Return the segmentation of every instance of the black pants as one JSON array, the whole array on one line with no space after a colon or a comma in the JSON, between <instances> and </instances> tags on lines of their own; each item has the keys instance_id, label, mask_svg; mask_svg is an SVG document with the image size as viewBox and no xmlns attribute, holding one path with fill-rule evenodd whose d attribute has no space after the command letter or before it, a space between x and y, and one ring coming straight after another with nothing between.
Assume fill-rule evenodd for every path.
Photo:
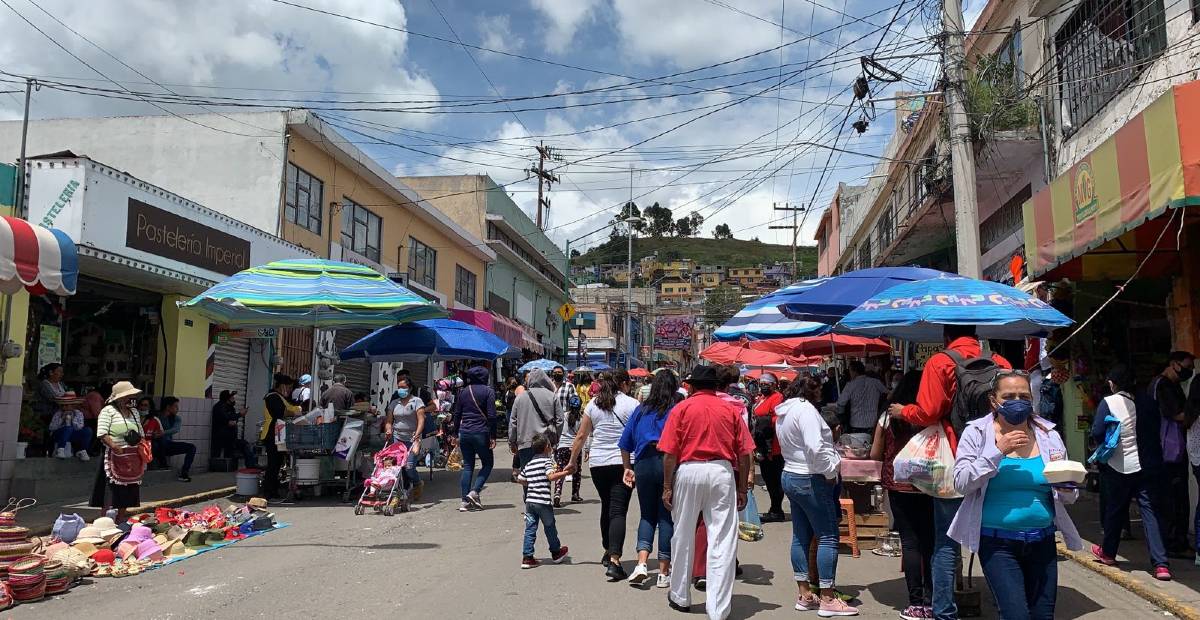
<instances>
[{"instance_id":1,"label":"black pants","mask_svg":"<svg viewBox=\"0 0 1200 620\"><path fill-rule=\"evenodd\" d=\"M760 470L765 482L770 499L769 513L782 514L783 510L782 504L784 496L782 484L782 476L784 465L784 458L780 455L768 457L760 462Z\"/></svg>"},{"instance_id":2,"label":"black pants","mask_svg":"<svg viewBox=\"0 0 1200 620\"><path fill-rule=\"evenodd\" d=\"M1156 566L1168 566L1168 560L1162 537L1160 524L1161 506L1167 501L1163 496L1165 475L1161 470L1143 471L1130 474L1122 474L1105 464L1100 467L1103 502L1102 509L1103 552L1110 557L1116 557L1120 541L1121 530L1129 523L1129 502L1137 500L1142 520L1146 544L1152 563Z\"/></svg>"},{"instance_id":3,"label":"black pants","mask_svg":"<svg viewBox=\"0 0 1200 620\"><path fill-rule=\"evenodd\" d=\"M600 524L602 543L607 553L621 557L626 531L626 518L632 491L622 480L624 471L623 464L592 467L590 469L592 479L601 501Z\"/></svg>"},{"instance_id":4,"label":"black pants","mask_svg":"<svg viewBox=\"0 0 1200 620\"><path fill-rule=\"evenodd\" d=\"M1170 552L1188 552L1191 548L1188 543L1187 536L1190 526L1189 518L1190 514L1189 484L1189 463L1187 461L1180 463L1164 463L1165 485L1163 524L1163 543Z\"/></svg>"},{"instance_id":5,"label":"black pants","mask_svg":"<svg viewBox=\"0 0 1200 620\"><path fill-rule=\"evenodd\" d=\"M278 493L280 473L283 465L284 455L277 448L273 437L269 437L264 443L264 447L267 459L262 490L263 495L268 498L277 497Z\"/></svg>"},{"instance_id":6,"label":"black pants","mask_svg":"<svg viewBox=\"0 0 1200 620\"><path fill-rule=\"evenodd\" d=\"M931 562L934 540L933 517L933 498L922 493L912 493L888 491L889 501L896 528L900 535L902 546L901 566L904 574L908 592L908 604L912 606L931 607L932 579Z\"/></svg>"},{"instance_id":7,"label":"black pants","mask_svg":"<svg viewBox=\"0 0 1200 620\"><path fill-rule=\"evenodd\" d=\"M582 454L577 454L575 461L575 471L571 477L572 479L571 484L572 498L580 496L582 477L581 467L582 463ZM565 468L570 464L571 448L557 448L555 452L555 461L560 470ZM554 482L554 491L553 495L555 499L561 498L565 480L563 477Z\"/></svg>"}]
</instances>

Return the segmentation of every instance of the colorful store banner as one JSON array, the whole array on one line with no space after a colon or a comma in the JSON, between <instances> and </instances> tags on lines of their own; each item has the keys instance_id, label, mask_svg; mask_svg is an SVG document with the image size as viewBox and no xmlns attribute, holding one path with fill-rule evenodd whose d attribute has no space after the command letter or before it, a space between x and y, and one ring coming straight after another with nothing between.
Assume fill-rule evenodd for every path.
<instances>
[{"instance_id":1,"label":"colorful store banner","mask_svg":"<svg viewBox=\"0 0 1200 620\"><path fill-rule=\"evenodd\" d=\"M654 348L660 350L690 350L692 345L692 330L693 318L686 315L659 317L655 324L655 331Z\"/></svg>"},{"instance_id":2,"label":"colorful store banner","mask_svg":"<svg viewBox=\"0 0 1200 620\"><path fill-rule=\"evenodd\" d=\"M1194 112L1200 109L1200 82L1194 81L1173 87L1023 205L1024 234L1029 276L1036 277L1121 235L1164 212L1167 208L1200 205L1200 117Z\"/></svg>"}]
</instances>

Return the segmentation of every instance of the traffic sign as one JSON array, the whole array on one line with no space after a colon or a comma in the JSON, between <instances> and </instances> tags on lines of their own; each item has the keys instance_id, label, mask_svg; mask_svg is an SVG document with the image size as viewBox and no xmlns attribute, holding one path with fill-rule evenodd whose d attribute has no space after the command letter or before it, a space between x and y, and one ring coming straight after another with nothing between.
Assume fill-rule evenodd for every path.
<instances>
[{"instance_id":1,"label":"traffic sign","mask_svg":"<svg viewBox=\"0 0 1200 620\"><path fill-rule=\"evenodd\" d=\"M571 303L564 303L558 310L559 315L563 321L569 321L576 315L576 309Z\"/></svg>"}]
</instances>

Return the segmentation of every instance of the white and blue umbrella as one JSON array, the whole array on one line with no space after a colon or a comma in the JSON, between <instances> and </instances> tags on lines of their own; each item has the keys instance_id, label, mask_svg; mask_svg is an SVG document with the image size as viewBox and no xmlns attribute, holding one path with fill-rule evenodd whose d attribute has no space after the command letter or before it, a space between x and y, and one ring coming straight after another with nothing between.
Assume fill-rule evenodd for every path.
<instances>
[{"instance_id":1,"label":"white and blue umbrella","mask_svg":"<svg viewBox=\"0 0 1200 620\"><path fill-rule=\"evenodd\" d=\"M830 332L830 328L828 324L790 319L779 310L780 297L802 292L826 282L829 278L819 278L800 282L779 289L747 305L713 333L714 340L728 342L744 339L759 340L819 335Z\"/></svg>"},{"instance_id":2,"label":"white and blue umbrella","mask_svg":"<svg viewBox=\"0 0 1200 620\"><path fill-rule=\"evenodd\" d=\"M518 368L518 372L527 372L534 369L539 369L548 372L554 369L554 368L563 366L562 364L553 360L543 358L527 362Z\"/></svg>"}]
</instances>

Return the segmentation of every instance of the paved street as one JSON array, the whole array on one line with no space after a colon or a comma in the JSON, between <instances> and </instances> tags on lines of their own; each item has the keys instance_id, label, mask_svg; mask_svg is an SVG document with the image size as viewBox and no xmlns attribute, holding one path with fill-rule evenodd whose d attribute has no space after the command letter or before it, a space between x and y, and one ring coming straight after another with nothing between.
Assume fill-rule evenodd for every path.
<instances>
[{"instance_id":1,"label":"paved street","mask_svg":"<svg viewBox=\"0 0 1200 620\"><path fill-rule=\"evenodd\" d=\"M569 617L574 619L670 617L663 590L638 591L624 584L608 584L599 569L598 505L588 479L584 484L585 503L558 511L563 542L572 548L569 563L518 570L521 526L519 487L505 482L494 482L483 495L489 509L481 513L457 513L457 477L439 470L420 509L408 515L355 517L351 506L312 501L277 510L290 527L136 577L96 580L54 600L14 608L3 617L77 620L83 614L95 618L304 617L309 616L447 618ZM785 524L769 524L764 541L741 545L739 552L746 576L736 585L733 618L785 618L800 615L793 610L794 590L788 561L789 527ZM1059 618L1146 618L1162 614L1147 603L1086 570L1065 561L1060 563ZM838 580L842 589L861 597L862 618L895 618L905 591L897 560L866 553L859 560L842 555ZM634 547L635 509L625 547ZM493 479L506 480L508 469L498 469ZM549 555L539 537L539 556ZM996 617L989 604L983 617ZM702 608L698 603L693 609L698 618Z\"/></svg>"}]
</instances>

